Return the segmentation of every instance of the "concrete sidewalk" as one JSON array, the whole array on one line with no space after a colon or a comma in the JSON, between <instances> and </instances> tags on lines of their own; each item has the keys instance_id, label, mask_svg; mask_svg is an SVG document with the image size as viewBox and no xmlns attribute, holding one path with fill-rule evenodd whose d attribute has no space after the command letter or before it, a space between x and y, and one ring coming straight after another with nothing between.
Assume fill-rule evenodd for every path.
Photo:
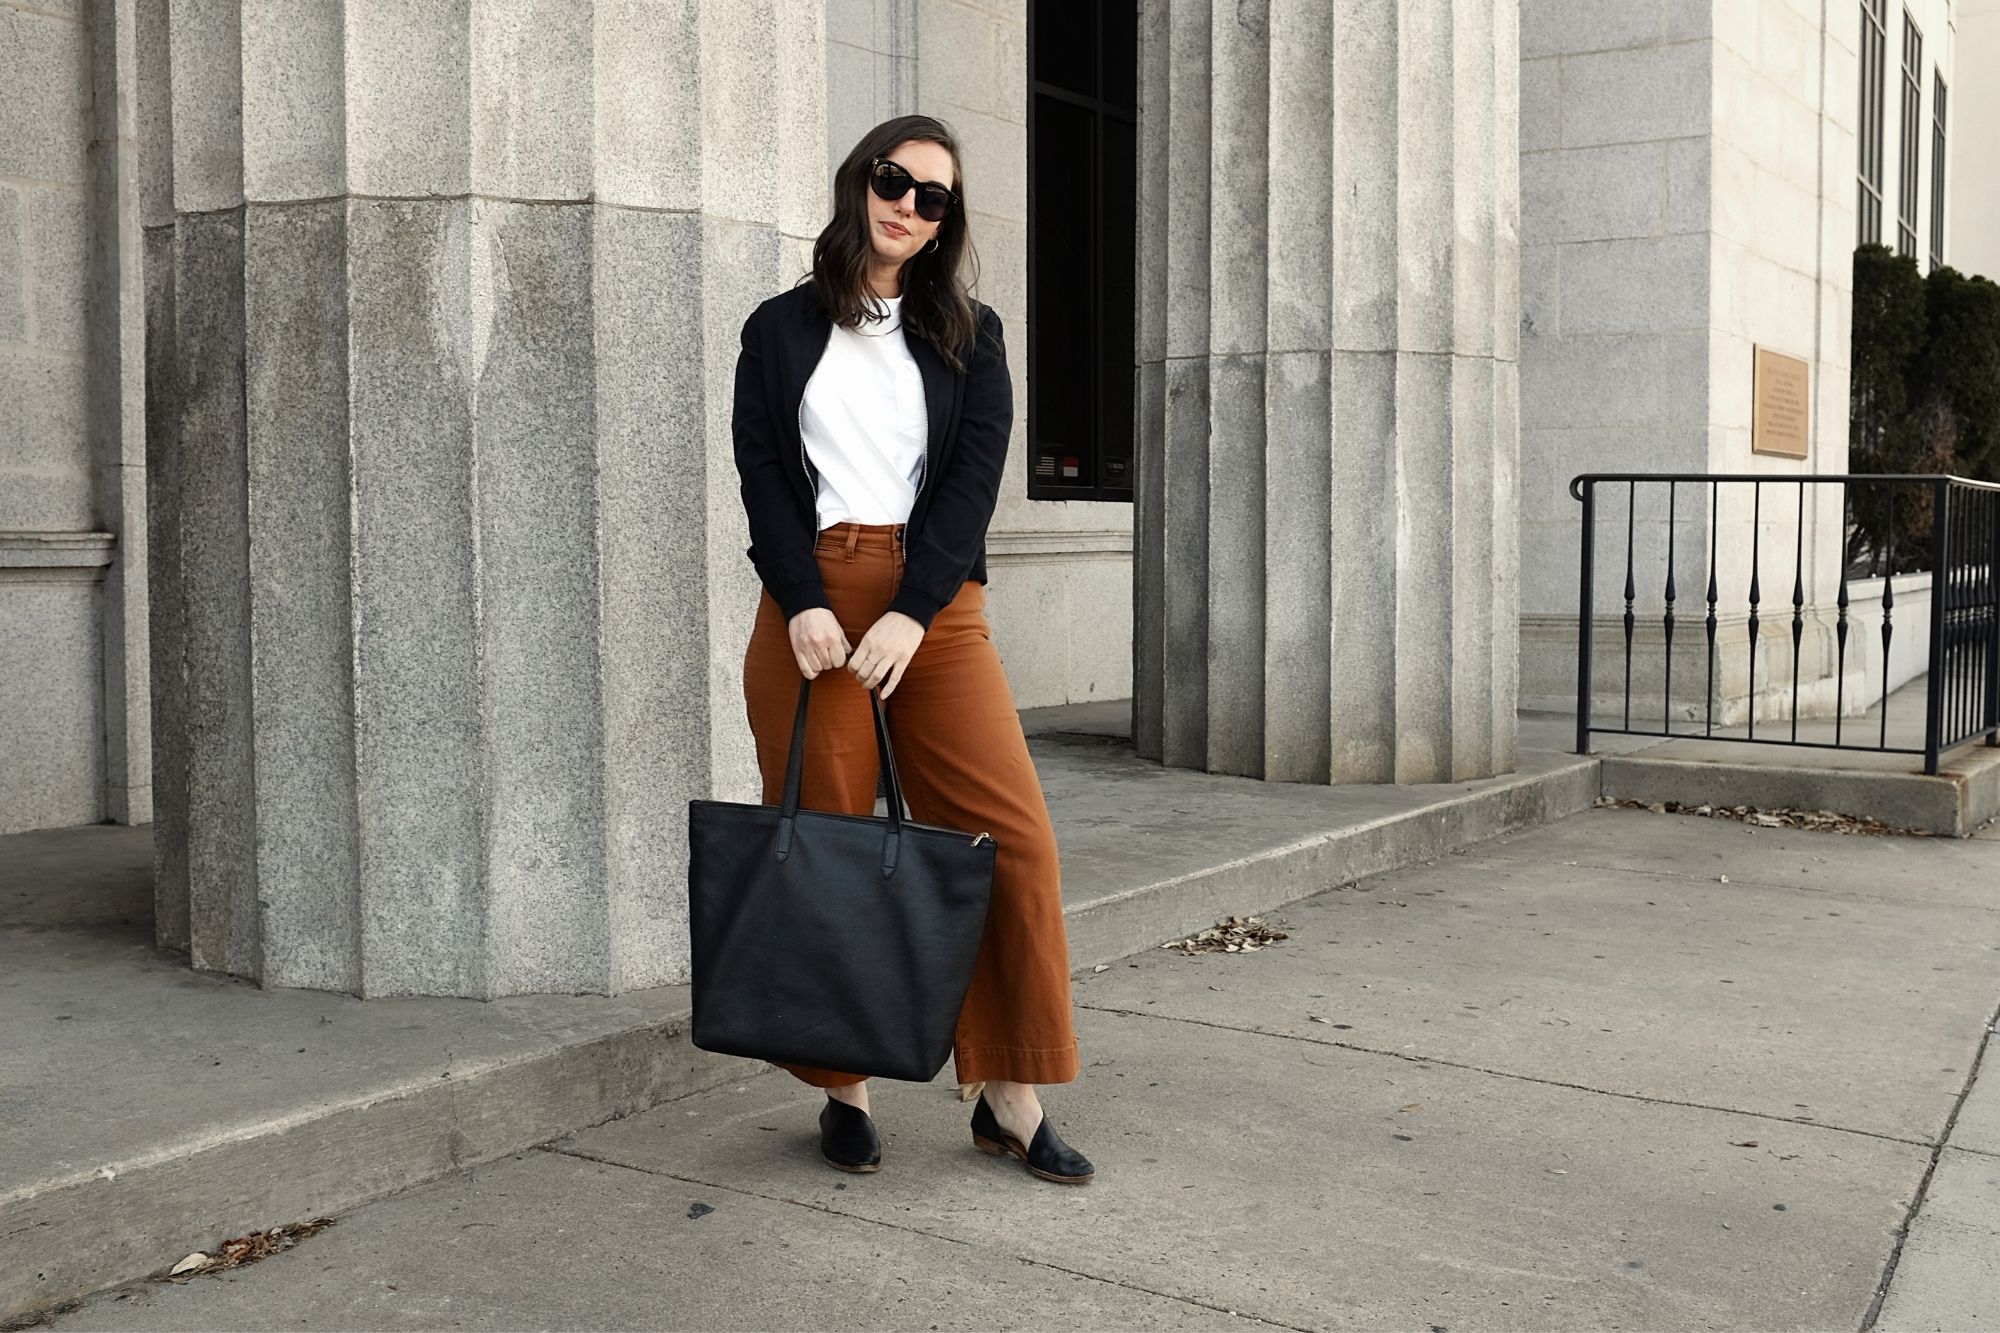
<instances>
[{"instance_id":1,"label":"concrete sidewalk","mask_svg":"<svg viewBox=\"0 0 2000 1333\"><path fill-rule=\"evenodd\" d=\"M607 996L533 995L503 999L373 998L271 988L188 968L186 957L153 947L150 830L95 826L0 838L0 1126L30 1131L0 1133L0 1322L159 1269L202 1244L356 1205L736 1077L737 1062L694 1049L685 985ZM1123 705L1087 705L1023 715L1057 826L1072 967L1085 968L1203 928L1221 916L1262 910L1588 807L1597 794L1597 761L1534 747L1542 732L1524 725L1520 773L1478 782L1399 787L1274 784L1163 768L1133 756Z\"/></svg>"},{"instance_id":2,"label":"concrete sidewalk","mask_svg":"<svg viewBox=\"0 0 2000 1333\"><path fill-rule=\"evenodd\" d=\"M1977 1076L2000 998L2000 842L1850 837L1602 809L1309 898L1277 913L1292 938L1254 954L1187 957L1153 948L1077 980L1085 1076L1046 1098L1061 1132L1097 1162L1095 1184L1061 1188L975 1151L948 1085L878 1087L886 1165L873 1177L842 1176L816 1159L811 1090L749 1063L720 1085L355 1209L287 1254L181 1286L149 1282L102 1294L52 1321L56 1329L413 1328L1161 1328L1261 1325L1307 1329L1970 1329L2000 1325L2000 1078Z\"/></svg>"}]
</instances>

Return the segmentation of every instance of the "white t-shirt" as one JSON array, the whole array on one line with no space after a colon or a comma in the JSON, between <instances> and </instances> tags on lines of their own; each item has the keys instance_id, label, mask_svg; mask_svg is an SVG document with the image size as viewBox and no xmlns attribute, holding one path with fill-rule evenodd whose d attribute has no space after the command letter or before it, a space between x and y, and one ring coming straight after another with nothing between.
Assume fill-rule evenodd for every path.
<instances>
[{"instance_id":1,"label":"white t-shirt","mask_svg":"<svg viewBox=\"0 0 2000 1333\"><path fill-rule=\"evenodd\" d=\"M807 455L818 476L817 523L820 530L844 521L872 524L904 524L910 515L925 458L928 423L922 378L901 331L901 296L884 299L890 314L878 322L863 317L859 330L834 325L829 342L805 388L800 422Z\"/></svg>"}]
</instances>

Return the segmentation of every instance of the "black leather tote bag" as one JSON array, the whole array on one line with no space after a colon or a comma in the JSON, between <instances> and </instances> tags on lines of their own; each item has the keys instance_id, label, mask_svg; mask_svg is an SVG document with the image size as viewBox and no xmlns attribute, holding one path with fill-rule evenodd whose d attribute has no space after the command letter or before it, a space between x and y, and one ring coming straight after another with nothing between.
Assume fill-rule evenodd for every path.
<instances>
[{"instance_id":1,"label":"black leather tote bag","mask_svg":"<svg viewBox=\"0 0 2000 1333\"><path fill-rule=\"evenodd\" d=\"M992 837L918 824L908 819L878 692L870 691L888 810L887 818L803 810L799 807L811 681L802 678L781 807L693 799L689 807L693 1043L703 1050L894 1079L929 1082L948 1058L985 925L997 849Z\"/></svg>"}]
</instances>

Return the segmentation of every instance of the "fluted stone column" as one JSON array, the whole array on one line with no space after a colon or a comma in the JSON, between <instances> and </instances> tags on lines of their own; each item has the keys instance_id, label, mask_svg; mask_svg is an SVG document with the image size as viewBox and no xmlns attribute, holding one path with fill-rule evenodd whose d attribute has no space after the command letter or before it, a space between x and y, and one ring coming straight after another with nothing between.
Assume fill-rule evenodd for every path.
<instances>
[{"instance_id":1,"label":"fluted stone column","mask_svg":"<svg viewBox=\"0 0 2000 1333\"><path fill-rule=\"evenodd\" d=\"M756 597L728 434L738 328L751 306L805 272L826 205L823 17L817 4L775 0L322 0L140 0L169 32L170 68L146 82L168 109L148 122L153 148L171 158L170 208L148 209L149 249L169 270L149 283L153 540L171 548L154 573L162 942L190 948L195 963L285 985L381 994L607 993L686 980L685 806L691 796L755 799L755 768L740 698L740 659Z\"/></svg>"},{"instance_id":2,"label":"fluted stone column","mask_svg":"<svg viewBox=\"0 0 2000 1333\"><path fill-rule=\"evenodd\" d=\"M1517 0L1172 0L1142 11L1139 466L1135 592L1135 730L1140 753L1176 766L1287 781L1410 783L1469 779L1509 771L1515 763L1517 354Z\"/></svg>"}]
</instances>

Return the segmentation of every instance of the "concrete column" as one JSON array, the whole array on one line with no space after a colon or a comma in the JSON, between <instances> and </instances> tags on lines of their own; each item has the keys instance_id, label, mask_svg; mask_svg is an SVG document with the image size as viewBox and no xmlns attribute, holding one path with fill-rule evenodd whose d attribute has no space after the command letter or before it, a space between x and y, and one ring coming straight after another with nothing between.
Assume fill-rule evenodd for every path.
<instances>
[{"instance_id":1,"label":"concrete column","mask_svg":"<svg viewBox=\"0 0 2000 1333\"><path fill-rule=\"evenodd\" d=\"M1510 771L1515 757L1517 355L1516 0L1283 0L1236 4L1179 3L1147 7L1142 18L1140 462L1135 569L1135 732L1140 752L1169 764L1276 780L1328 783L1456 781Z\"/></svg>"},{"instance_id":2,"label":"concrete column","mask_svg":"<svg viewBox=\"0 0 2000 1333\"><path fill-rule=\"evenodd\" d=\"M165 948L190 949L185 674L178 472L174 254L177 235L174 204L168 0L135 0L137 176L139 217L142 229L144 304L143 426L146 473L146 519L152 778L154 825L156 938Z\"/></svg>"},{"instance_id":3,"label":"concrete column","mask_svg":"<svg viewBox=\"0 0 2000 1333\"><path fill-rule=\"evenodd\" d=\"M817 5L714 0L665 7L634 0L349 0L301 9L282 0L171 0L172 282L150 304L175 353L153 388L154 539L174 549L155 574L156 630L169 640L154 695L174 801L162 800L162 942L185 942L197 963L284 985L384 994L610 993L686 980L685 802L694 795L754 799L755 775L738 676L756 596L728 436L738 330L749 309L805 272L826 204L823 18Z\"/></svg>"}]
</instances>

